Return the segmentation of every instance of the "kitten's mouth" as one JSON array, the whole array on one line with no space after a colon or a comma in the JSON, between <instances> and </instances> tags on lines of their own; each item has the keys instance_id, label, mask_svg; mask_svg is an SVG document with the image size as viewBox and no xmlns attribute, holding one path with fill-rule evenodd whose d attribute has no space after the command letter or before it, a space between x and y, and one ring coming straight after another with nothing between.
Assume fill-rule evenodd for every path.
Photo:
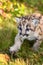
<instances>
[{"instance_id":1,"label":"kitten's mouth","mask_svg":"<svg viewBox=\"0 0 43 65\"><path fill-rule=\"evenodd\" d=\"M21 36L29 36L29 34L18 34Z\"/></svg>"},{"instance_id":2,"label":"kitten's mouth","mask_svg":"<svg viewBox=\"0 0 43 65\"><path fill-rule=\"evenodd\" d=\"M29 36L29 34L22 34L22 36Z\"/></svg>"}]
</instances>

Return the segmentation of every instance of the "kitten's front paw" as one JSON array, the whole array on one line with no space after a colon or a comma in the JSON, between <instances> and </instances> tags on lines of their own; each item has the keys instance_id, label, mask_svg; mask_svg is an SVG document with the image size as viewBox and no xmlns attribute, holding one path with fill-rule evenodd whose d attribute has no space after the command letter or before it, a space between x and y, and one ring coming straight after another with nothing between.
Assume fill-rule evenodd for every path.
<instances>
[{"instance_id":1,"label":"kitten's front paw","mask_svg":"<svg viewBox=\"0 0 43 65\"><path fill-rule=\"evenodd\" d=\"M9 50L12 55L14 52L13 46L12 48L11 46Z\"/></svg>"}]
</instances>

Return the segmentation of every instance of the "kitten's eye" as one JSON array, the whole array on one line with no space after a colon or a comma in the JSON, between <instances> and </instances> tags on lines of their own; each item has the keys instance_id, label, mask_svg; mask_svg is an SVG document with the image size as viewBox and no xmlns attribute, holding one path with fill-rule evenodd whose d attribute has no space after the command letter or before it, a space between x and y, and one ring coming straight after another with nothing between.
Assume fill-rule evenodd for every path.
<instances>
[{"instance_id":1,"label":"kitten's eye","mask_svg":"<svg viewBox=\"0 0 43 65\"><path fill-rule=\"evenodd\" d=\"M20 26L18 26L18 29L22 31L22 27Z\"/></svg>"},{"instance_id":2,"label":"kitten's eye","mask_svg":"<svg viewBox=\"0 0 43 65\"><path fill-rule=\"evenodd\" d=\"M22 31L22 28L20 26L19 29L20 30Z\"/></svg>"},{"instance_id":3,"label":"kitten's eye","mask_svg":"<svg viewBox=\"0 0 43 65\"><path fill-rule=\"evenodd\" d=\"M20 34L21 35L22 35L21 31Z\"/></svg>"},{"instance_id":4,"label":"kitten's eye","mask_svg":"<svg viewBox=\"0 0 43 65\"><path fill-rule=\"evenodd\" d=\"M29 28L26 28L26 31L29 31Z\"/></svg>"}]
</instances>

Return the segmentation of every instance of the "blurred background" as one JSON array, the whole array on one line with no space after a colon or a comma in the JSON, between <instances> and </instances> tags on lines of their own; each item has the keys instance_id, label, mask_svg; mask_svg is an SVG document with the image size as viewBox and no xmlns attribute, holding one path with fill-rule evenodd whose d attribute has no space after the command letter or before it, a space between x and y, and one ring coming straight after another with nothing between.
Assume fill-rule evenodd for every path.
<instances>
[{"instance_id":1,"label":"blurred background","mask_svg":"<svg viewBox=\"0 0 43 65\"><path fill-rule=\"evenodd\" d=\"M28 14L30 14L36 11L40 11L41 14L43 14L43 0L0 0L0 53L9 53L9 47L13 45L14 43L14 39L18 31L17 30L17 22L16 24L15 19L16 15L18 17L24 16ZM22 44L20 51L19 49L19 52L16 53L16 56L19 58L24 58L24 59L29 58L29 62L28 60L26 61L27 63L26 65L31 65L33 63L35 65L42 65L43 59L42 55L43 57L43 42L42 45L40 47L39 51L37 53L30 50L29 47L30 49L29 45L28 40L24 40L23 46ZM24 65L26 63L22 64ZM18 59L16 60L19 61ZM21 61L22 59L19 60ZM30 61L30 64L28 64L29 63ZM32 42L33 42L33 41L32 40ZM31 44L32 44L32 43L31 42ZM40 53L39 54L39 52L40 52ZM41 54L41 55L40 56L40 54ZM36 58L35 59L35 57L36 57ZM23 62L24 62L24 61L23 60ZM10 63L10 65L11 65L11 64ZM12 63L12 65L13 65L13 64ZM15 65L16 65L16 64L15 63Z\"/></svg>"}]
</instances>

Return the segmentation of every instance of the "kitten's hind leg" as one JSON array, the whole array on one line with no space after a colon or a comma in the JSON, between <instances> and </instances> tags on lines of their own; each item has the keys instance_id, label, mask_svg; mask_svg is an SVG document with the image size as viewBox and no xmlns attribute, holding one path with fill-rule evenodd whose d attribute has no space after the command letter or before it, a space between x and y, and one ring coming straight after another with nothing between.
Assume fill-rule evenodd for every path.
<instances>
[{"instance_id":1,"label":"kitten's hind leg","mask_svg":"<svg viewBox=\"0 0 43 65\"><path fill-rule=\"evenodd\" d=\"M10 47L10 52L16 52L20 49L22 42L19 37L19 35L16 35L15 40L15 41L14 45Z\"/></svg>"},{"instance_id":2,"label":"kitten's hind leg","mask_svg":"<svg viewBox=\"0 0 43 65\"><path fill-rule=\"evenodd\" d=\"M36 40L36 41L33 46L32 48L34 51L38 51L39 48L41 44L41 40Z\"/></svg>"}]
</instances>

